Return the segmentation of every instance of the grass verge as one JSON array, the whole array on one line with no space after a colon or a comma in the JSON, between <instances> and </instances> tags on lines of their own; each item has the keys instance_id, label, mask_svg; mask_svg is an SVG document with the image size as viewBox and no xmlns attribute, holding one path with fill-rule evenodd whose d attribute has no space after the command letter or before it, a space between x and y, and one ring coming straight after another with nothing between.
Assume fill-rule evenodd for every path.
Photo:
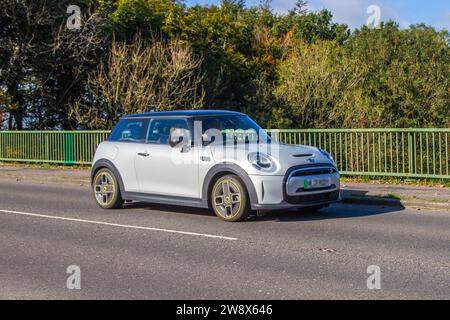
<instances>
[{"instance_id":1,"label":"grass verge","mask_svg":"<svg viewBox=\"0 0 450 320\"><path fill-rule=\"evenodd\" d=\"M357 176L342 176L341 179L342 183L349 182L361 183L382 184L390 184L390 185L394 184L403 185L422 186L439 187L443 188L446 187L450 187L450 179L433 179L403 178L381 177Z\"/></svg>"},{"instance_id":2,"label":"grass verge","mask_svg":"<svg viewBox=\"0 0 450 320\"><path fill-rule=\"evenodd\" d=\"M0 162L0 167L3 166L13 167L34 168L45 168L54 169L71 170L75 169L76 170L85 170L90 169L90 165L66 165L58 164L40 163L36 163L14 162Z\"/></svg>"}]
</instances>

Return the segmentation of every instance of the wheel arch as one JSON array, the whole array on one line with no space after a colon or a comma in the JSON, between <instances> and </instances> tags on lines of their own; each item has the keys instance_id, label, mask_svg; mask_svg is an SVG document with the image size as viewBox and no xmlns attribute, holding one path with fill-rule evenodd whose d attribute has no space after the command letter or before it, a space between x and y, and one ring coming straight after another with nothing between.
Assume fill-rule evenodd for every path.
<instances>
[{"instance_id":1,"label":"wheel arch","mask_svg":"<svg viewBox=\"0 0 450 320\"><path fill-rule=\"evenodd\" d=\"M118 182L120 191L122 195L124 194L125 190L122 178L118 170L112 162L106 159L100 159L93 164L91 171L91 186L92 184L95 176L98 171L104 168L106 168L110 170L114 175Z\"/></svg>"},{"instance_id":2,"label":"wheel arch","mask_svg":"<svg viewBox=\"0 0 450 320\"><path fill-rule=\"evenodd\" d=\"M254 187L253 183L248 175L242 168L237 165L233 164L227 164L218 164L210 169L205 177L202 189L202 198L207 200L208 206L211 207L211 198L210 196L214 183L223 176L230 174L236 175L243 183L245 187L250 200L250 205L256 204L258 203L258 199L255 187Z\"/></svg>"}]
</instances>

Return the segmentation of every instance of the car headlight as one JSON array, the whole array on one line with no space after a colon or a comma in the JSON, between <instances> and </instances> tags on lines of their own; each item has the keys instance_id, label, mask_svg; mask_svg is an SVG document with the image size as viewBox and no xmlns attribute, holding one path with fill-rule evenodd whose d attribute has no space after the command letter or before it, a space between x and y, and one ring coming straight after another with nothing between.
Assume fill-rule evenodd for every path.
<instances>
[{"instance_id":1,"label":"car headlight","mask_svg":"<svg viewBox=\"0 0 450 320\"><path fill-rule=\"evenodd\" d=\"M258 169L268 169L272 167L273 163L273 162L270 156L266 154L259 152L253 152L248 155L248 160L252 165Z\"/></svg>"},{"instance_id":2,"label":"car headlight","mask_svg":"<svg viewBox=\"0 0 450 320\"><path fill-rule=\"evenodd\" d=\"M330 160L334 163L334 159L331 154L326 151L322 149L318 148L319 151Z\"/></svg>"}]
</instances>

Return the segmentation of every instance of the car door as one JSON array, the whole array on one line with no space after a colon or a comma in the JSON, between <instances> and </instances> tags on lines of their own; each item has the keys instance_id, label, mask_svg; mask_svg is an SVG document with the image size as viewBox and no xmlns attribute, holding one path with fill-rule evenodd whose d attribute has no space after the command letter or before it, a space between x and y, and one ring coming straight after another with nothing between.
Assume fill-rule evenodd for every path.
<instances>
[{"instance_id":1,"label":"car door","mask_svg":"<svg viewBox=\"0 0 450 320\"><path fill-rule=\"evenodd\" d=\"M120 121L111 134L109 138L105 143L110 144L106 153L107 159L112 161L119 172L126 192L139 192L139 188L136 175L134 163L137 152L142 149L141 145L145 143L148 130L148 119L142 118L137 118L135 119L124 119Z\"/></svg>"},{"instance_id":2,"label":"car door","mask_svg":"<svg viewBox=\"0 0 450 320\"><path fill-rule=\"evenodd\" d=\"M198 148L195 148L192 143L191 125L187 119L170 117L166 118L160 118L156 117L150 121L146 144L141 144L139 152L136 155L135 166L140 192L145 194L171 196L191 198L200 198L198 183ZM190 136L184 138L189 140L189 144L182 147L177 145L171 146L170 141L170 133L175 130L181 130L188 133Z\"/></svg>"}]
</instances>

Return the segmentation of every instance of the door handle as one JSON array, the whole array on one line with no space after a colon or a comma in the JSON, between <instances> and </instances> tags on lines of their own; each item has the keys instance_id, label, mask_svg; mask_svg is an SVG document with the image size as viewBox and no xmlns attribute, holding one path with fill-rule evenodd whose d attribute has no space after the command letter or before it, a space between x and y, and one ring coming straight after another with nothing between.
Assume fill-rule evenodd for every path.
<instances>
[{"instance_id":1,"label":"door handle","mask_svg":"<svg viewBox=\"0 0 450 320\"><path fill-rule=\"evenodd\" d=\"M150 156L150 154L146 152L142 153L138 153L138 156L146 157Z\"/></svg>"}]
</instances>

